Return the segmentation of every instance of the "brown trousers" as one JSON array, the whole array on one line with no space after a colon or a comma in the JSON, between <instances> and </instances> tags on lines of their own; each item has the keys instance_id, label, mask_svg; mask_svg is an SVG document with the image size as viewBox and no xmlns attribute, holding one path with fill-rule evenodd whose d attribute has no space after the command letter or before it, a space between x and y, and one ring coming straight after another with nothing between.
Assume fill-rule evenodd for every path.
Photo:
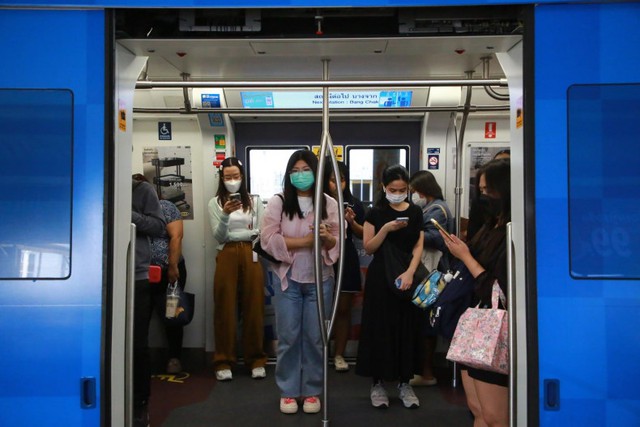
<instances>
[{"instance_id":1,"label":"brown trousers","mask_svg":"<svg viewBox=\"0 0 640 427\"><path fill-rule=\"evenodd\" d=\"M236 331L239 318L237 313L238 297L240 300L242 327L242 351L245 365L251 369L266 366L267 356L264 350L264 276L261 263L253 261L253 256L251 242L228 242L218 254L216 260L216 269L214 277L214 317L215 351L213 361L215 370L229 369L237 362Z\"/></svg>"}]
</instances>

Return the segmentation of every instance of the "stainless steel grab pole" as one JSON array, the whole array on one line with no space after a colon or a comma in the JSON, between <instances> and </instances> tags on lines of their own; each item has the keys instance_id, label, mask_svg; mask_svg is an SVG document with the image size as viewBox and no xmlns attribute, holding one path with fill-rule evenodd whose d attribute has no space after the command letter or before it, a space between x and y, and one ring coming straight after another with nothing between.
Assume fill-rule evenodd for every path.
<instances>
[{"instance_id":1,"label":"stainless steel grab pole","mask_svg":"<svg viewBox=\"0 0 640 427\"><path fill-rule=\"evenodd\" d=\"M509 425L513 426L516 420L517 412L516 400L517 396L517 373L516 369L517 363L516 328L516 317L515 313L516 301L515 269L514 265L515 259L513 240L512 222L509 222L506 227L507 278L507 293L508 327L509 343Z\"/></svg>"},{"instance_id":2,"label":"stainless steel grab pole","mask_svg":"<svg viewBox=\"0 0 640 427\"><path fill-rule=\"evenodd\" d=\"M337 191L338 201L338 212L339 238L336 244L340 245L339 266L334 291L334 301L329 319L325 316L322 268L321 243L318 232L322 217L323 183L325 165L327 153L331 159L331 165L337 181L340 176L338 166L329 130L329 92L328 87L323 87L323 129L319 154L319 161L316 179L314 213L314 252L315 256L314 269L317 293L317 302L319 323L323 344L323 426L329 426L328 407L328 376L329 340L337 309L342 277L343 264L345 227L344 222L344 213L342 209L343 197L341 191ZM323 59L323 78L328 79L328 59Z\"/></svg>"},{"instance_id":3,"label":"stainless steel grab pole","mask_svg":"<svg viewBox=\"0 0 640 427\"><path fill-rule=\"evenodd\" d=\"M134 396L133 366L134 360L134 320L135 298L135 262L136 240L136 224L130 224L130 241L128 247L126 272L125 309L125 422L127 427L133 426L134 406L133 400Z\"/></svg>"}]
</instances>

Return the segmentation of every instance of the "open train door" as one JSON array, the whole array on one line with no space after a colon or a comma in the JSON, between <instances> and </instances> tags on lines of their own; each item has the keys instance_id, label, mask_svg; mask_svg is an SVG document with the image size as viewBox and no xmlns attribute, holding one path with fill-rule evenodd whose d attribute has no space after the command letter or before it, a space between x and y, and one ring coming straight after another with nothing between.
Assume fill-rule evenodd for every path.
<instances>
[{"instance_id":1,"label":"open train door","mask_svg":"<svg viewBox=\"0 0 640 427\"><path fill-rule=\"evenodd\" d=\"M637 74L640 64L640 3L541 5L535 6L535 197L537 309L539 376L539 405L529 409L530 425L551 426L577 425L602 426L640 426L640 370L637 365L640 358L640 249L639 192L640 148L637 125L640 114L640 81Z\"/></svg>"},{"instance_id":2,"label":"open train door","mask_svg":"<svg viewBox=\"0 0 640 427\"><path fill-rule=\"evenodd\" d=\"M103 293L106 274L103 262L105 238L105 15L101 10L43 10L0 9L0 49L4 54L0 67L0 177L3 187L0 199L0 350L3 362L0 392L0 424L8 426L100 425L104 382L102 361L104 312Z\"/></svg>"}]
</instances>

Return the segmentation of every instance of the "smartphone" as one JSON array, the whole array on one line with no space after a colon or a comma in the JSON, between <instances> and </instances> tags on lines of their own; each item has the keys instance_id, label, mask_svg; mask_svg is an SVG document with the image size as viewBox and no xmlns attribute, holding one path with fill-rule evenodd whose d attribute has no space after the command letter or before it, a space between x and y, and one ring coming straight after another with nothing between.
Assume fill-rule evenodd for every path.
<instances>
[{"instance_id":1,"label":"smartphone","mask_svg":"<svg viewBox=\"0 0 640 427\"><path fill-rule=\"evenodd\" d=\"M449 240L454 241L450 234L440 225L436 219L432 218L431 219L430 221L441 231L446 235Z\"/></svg>"},{"instance_id":2,"label":"smartphone","mask_svg":"<svg viewBox=\"0 0 640 427\"><path fill-rule=\"evenodd\" d=\"M229 195L229 199L232 201L241 201L241 194L239 193L233 193Z\"/></svg>"},{"instance_id":3,"label":"smartphone","mask_svg":"<svg viewBox=\"0 0 640 427\"><path fill-rule=\"evenodd\" d=\"M397 220L396 221L404 222L408 222L409 221L409 217L399 217L395 219Z\"/></svg>"},{"instance_id":4,"label":"smartphone","mask_svg":"<svg viewBox=\"0 0 640 427\"><path fill-rule=\"evenodd\" d=\"M354 206L352 205L347 202L343 202L343 206L345 210L347 208L351 208Z\"/></svg>"}]
</instances>

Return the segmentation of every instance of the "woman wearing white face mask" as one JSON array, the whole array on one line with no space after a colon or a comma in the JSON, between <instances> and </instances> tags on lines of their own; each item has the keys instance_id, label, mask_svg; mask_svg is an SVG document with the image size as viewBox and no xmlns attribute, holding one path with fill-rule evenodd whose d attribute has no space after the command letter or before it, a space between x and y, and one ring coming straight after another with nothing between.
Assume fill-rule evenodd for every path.
<instances>
[{"instance_id":1,"label":"woman wearing white face mask","mask_svg":"<svg viewBox=\"0 0 640 427\"><path fill-rule=\"evenodd\" d=\"M420 372L422 357L420 345L421 319L425 316L423 312L409 301L398 298L387 282L387 269L382 245L388 242L397 250L410 255L411 259L408 269L397 278L398 287L402 290L410 289L415 271L419 264L423 246L422 210L407 201L409 190L409 176L407 170L399 164L385 169L382 175L383 192L373 208L366 214L363 233L364 251L375 256L368 267L365 285L361 329L356 368L356 374L371 377L373 381L370 392L371 405L377 408L389 407L389 400L383 381L398 382L398 395L405 408L418 408L419 402L409 382L413 375Z\"/></svg>"},{"instance_id":2,"label":"woman wearing white face mask","mask_svg":"<svg viewBox=\"0 0 640 427\"><path fill-rule=\"evenodd\" d=\"M441 235L430 219L435 219L440 224L451 234L455 233L455 220L449 208L444 200L442 190L432 173L424 169L413 174L410 180L410 185L412 193L412 202L422 209L423 215L424 246L422 257L422 262L429 271L437 269L445 273L449 268L449 253ZM421 375L416 375L409 383L413 386L430 386L438 384L433 372L433 359L438 337L425 316L424 327L425 356L423 370Z\"/></svg>"},{"instance_id":3,"label":"woman wearing white face mask","mask_svg":"<svg viewBox=\"0 0 640 427\"><path fill-rule=\"evenodd\" d=\"M213 362L217 380L227 381L232 379L232 368L236 362L236 353L237 297L241 294L242 338L244 363L251 371L252 378L259 379L266 377L265 367L267 357L263 347L264 285L263 269L252 251L252 242L258 235L264 209L260 197L249 195L246 187L243 166L237 158L229 157L222 162L219 174L219 182L216 196L210 200L208 206L211 228L217 243L216 269L214 279L214 320L215 350Z\"/></svg>"}]
</instances>

